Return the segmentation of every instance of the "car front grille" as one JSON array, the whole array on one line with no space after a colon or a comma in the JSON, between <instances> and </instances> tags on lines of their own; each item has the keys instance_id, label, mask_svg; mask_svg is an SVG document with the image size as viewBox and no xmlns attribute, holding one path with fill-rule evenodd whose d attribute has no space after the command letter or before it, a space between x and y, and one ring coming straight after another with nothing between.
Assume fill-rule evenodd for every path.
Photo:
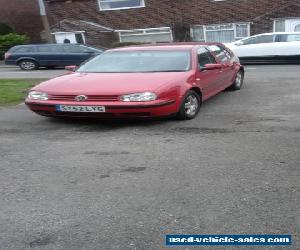
<instances>
[{"instance_id":1,"label":"car front grille","mask_svg":"<svg viewBox=\"0 0 300 250\"><path fill-rule=\"evenodd\" d=\"M117 95L85 95L87 96L87 100L85 100L85 102L92 101L117 101L119 100ZM50 95L48 96L49 100L53 100L70 101L75 101L75 97L78 95Z\"/></svg>"}]
</instances>

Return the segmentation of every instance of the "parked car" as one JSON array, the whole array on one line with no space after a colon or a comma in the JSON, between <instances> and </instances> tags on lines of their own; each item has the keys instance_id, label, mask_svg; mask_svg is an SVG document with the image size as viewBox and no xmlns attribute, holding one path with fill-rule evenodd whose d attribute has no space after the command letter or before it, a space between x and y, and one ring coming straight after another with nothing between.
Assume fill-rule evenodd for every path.
<instances>
[{"instance_id":1,"label":"parked car","mask_svg":"<svg viewBox=\"0 0 300 250\"><path fill-rule=\"evenodd\" d=\"M197 115L202 102L228 88L238 90L242 87L244 76L244 68L240 64L238 58L228 49L224 45L215 43L208 44L182 43L184 44L150 45L120 48L109 50L85 63L74 72L42 83L31 89L25 102L31 110L41 115L56 117L62 116L73 117L103 117L107 118L118 117L156 117L174 115L181 119L192 119Z\"/></svg>"},{"instance_id":2,"label":"parked car","mask_svg":"<svg viewBox=\"0 0 300 250\"><path fill-rule=\"evenodd\" d=\"M53 68L59 66L75 65L79 65L86 60L94 56L102 53L105 49L100 49L78 44L43 44L39 45L23 45L12 47L5 55L5 64L10 65L17 65L23 70L35 70L40 67Z\"/></svg>"},{"instance_id":3,"label":"parked car","mask_svg":"<svg viewBox=\"0 0 300 250\"><path fill-rule=\"evenodd\" d=\"M300 32L282 32L280 33L268 33L257 35L237 41L232 43L226 44L239 58L243 64L250 63L300 63Z\"/></svg>"}]
</instances>

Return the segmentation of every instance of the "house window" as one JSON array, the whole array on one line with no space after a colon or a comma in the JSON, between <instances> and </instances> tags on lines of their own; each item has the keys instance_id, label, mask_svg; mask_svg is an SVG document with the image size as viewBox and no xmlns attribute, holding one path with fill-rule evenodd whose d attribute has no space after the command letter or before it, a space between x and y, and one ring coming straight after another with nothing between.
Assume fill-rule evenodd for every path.
<instances>
[{"instance_id":1,"label":"house window","mask_svg":"<svg viewBox=\"0 0 300 250\"><path fill-rule=\"evenodd\" d=\"M85 44L85 37L84 32L86 31L76 31L72 32L56 32L51 34L55 36L56 43L76 43Z\"/></svg>"},{"instance_id":2,"label":"house window","mask_svg":"<svg viewBox=\"0 0 300 250\"><path fill-rule=\"evenodd\" d=\"M285 20L275 20L274 23L274 32L285 32Z\"/></svg>"},{"instance_id":3,"label":"house window","mask_svg":"<svg viewBox=\"0 0 300 250\"><path fill-rule=\"evenodd\" d=\"M99 4L100 10L110 10L125 9L136 8L145 7L145 3L144 0L98 0Z\"/></svg>"},{"instance_id":4,"label":"house window","mask_svg":"<svg viewBox=\"0 0 300 250\"><path fill-rule=\"evenodd\" d=\"M161 28L156 28L142 29L126 30L122 30L116 31L120 34L119 35L120 42L135 42L139 43L169 42L173 41L173 37L171 29L168 27L163 27Z\"/></svg>"},{"instance_id":5,"label":"house window","mask_svg":"<svg viewBox=\"0 0 300 250\"><path fill-rule=\"evenodd\" d=\"M196 25L191 27L191 34L192 38L194 41L217 42L223 42L221 43L231 42L250 36L250 24L248 23L234 23L230 24L210 25Z\"/></svg>"}]
</instances>

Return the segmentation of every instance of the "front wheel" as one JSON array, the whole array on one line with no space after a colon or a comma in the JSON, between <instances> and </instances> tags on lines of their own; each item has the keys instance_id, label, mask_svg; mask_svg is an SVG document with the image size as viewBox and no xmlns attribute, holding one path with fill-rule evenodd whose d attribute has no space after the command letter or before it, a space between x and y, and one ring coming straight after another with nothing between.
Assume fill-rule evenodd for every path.
<instances>
[{"instance_id":1,"label":"front wheel","mask_svg":"<svg viewBox=\"0 0 300 250\"><path fill-rule=\"evenodd\" d=\"M34 70L38 69L39 65L34 61L30 60L23 60L19 63L19 67L23 70L30 71L30 70Z\"/></svg>"},{"instance_id":2,"label":"front wheel","mask_svg":"<svg viewBox=\"0 0 300 250\"><path fill-rule=\"evenodd\" d=\"M235 91L236 90L240 90L242 87L244 79L244 75L243 71L240 70L237 74L235 79L233 83L228 89L231 90Z\"/></svg>"},{"instance_id":3,"label":"front wheel","mask_svg":"<svg viewBox=\"0 0 300 250\"><path fill-rule=\"evenodd\" d=\"M198 93L192 90L191 90L187 92L184 98L179 111L177 115L177 118L181 120L190 120L196 117L200 109L201 103L201 99Z\"/></svg>"}]
</instances>

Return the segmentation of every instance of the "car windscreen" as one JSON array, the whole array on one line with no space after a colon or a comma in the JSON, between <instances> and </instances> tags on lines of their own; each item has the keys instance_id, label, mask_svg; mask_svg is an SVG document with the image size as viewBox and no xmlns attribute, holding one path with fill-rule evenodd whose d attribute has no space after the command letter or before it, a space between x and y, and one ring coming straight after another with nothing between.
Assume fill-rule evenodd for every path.
<instances>
[{"instance_id":1,"label":"car windscreen","mask_svg":"<svg viewBox=\"0 0 300 250\"><path fill-rule=\"evenodd\" d=\"M186 71L190 69L190 51L185 50L180 51L154 50L156 51L148 50L142 51L109 51L102 54L94 58L83 65L76 72L97 73L127 73L150 72L173 72Z\"/></svg>"}]
</instances>

